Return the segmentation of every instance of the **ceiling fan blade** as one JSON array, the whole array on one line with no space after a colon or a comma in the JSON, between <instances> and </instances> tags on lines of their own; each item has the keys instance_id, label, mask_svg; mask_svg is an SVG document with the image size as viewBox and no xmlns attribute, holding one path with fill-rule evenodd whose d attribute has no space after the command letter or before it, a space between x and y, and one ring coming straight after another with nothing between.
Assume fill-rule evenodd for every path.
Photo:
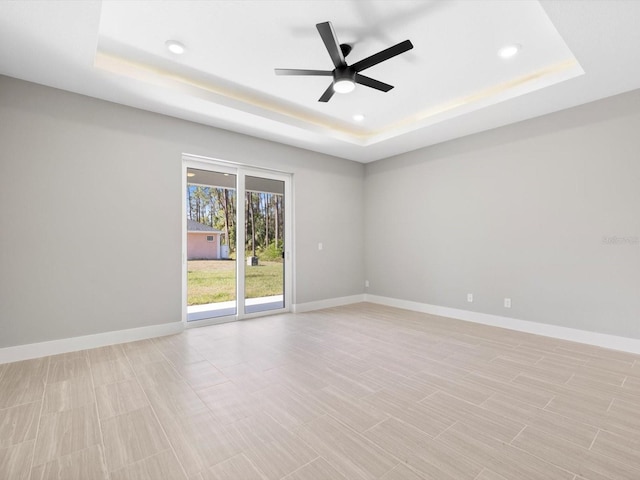
<instances>
[{"instance_id":1,"label":"ceiling fan blade","mask_svg":"<svg viewBox=\"0 0 640 480\"><path fill-rule=\"evenodd\" d=\"M387 92L393 88L393 86L385 83L366 76L360 74L356 74L355 79L356 83L358 83L380 91Z\"/></svg>"},{"instance_id":2,"label":"ceiling fan blade","mask_svg":"<svg viewBox=\"0 0 640 480\"><path fill-rule=\"evenodd\" d=\"M318 31L332 60L335 67L346 67L346 62L333 28L331 22L324 22L316 25Z\"/></svg>"},{"instance_id":3,"label":"ceiling fan blade","mask_svg":"<svg viewBox=\"0 0 640 480\"><path fill-rule=\"evenodd\" d=\"M332 97L334 93L333 84L332 82L327 89L323 94L318 101L321 102L328 102Z\"/></svg>"},{"instance_id":4,"label":"ceiling fan blade","mask_svg":"<svg viewBox=\"0 0 640 480\"><path fill-rule=\"evenodd\" d=\"M404 41L377 53L357 62L351 66L356 72L364 70L409 50L413 48L413 45L409 39Z\"/></svg>"},{"instance_id":5,"label":"ceiling fan blade","mask_svg":"<svg viewBox=\"0 0 640 480\"><path fill-rule=\"evenodd\" d=\"M275 75L302 75L323 76L332 76L332 71L318 70L294 69L275 68Z\"/></svg>"}]
</instances>

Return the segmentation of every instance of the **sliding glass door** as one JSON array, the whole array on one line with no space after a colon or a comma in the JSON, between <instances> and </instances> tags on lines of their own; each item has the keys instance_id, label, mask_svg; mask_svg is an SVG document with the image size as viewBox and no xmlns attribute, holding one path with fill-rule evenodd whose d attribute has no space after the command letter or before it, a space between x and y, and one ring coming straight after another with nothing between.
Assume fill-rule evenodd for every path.
<instances>
[{"instance_id":1,"label":"sliding glass door","mask_svg":"<svg viewBox=\"0 0 640 480\"><path fill-rule=\"evenodd\" d=\"M288 308L291 282L289 204L290 175L192 159L185 159L185 181L184 204L185 208L184 237L184 292L187 321L227 321L266 311L284 311Z\"/></svg>"},{"instance_id":2,"label":"sliding glass door","mask_svg":"<svg viewBox=\"0 0 640 480\"><path fill-rule=\"evenodd\" d=\"M277 179L253 176L245 176L245 233L246 248L245 285L245 312L251 313L284 308L284 291L285 269L284 248L285 204L284 200L285 182Z\"/></svg>"},{"instance_id":3,"label":"sliding glass door","mask_svg":"<svg viewBox=\"0 0 640 480\"><path fill-rule=\"evenodd\" d=\"M197 168L187 168L186 173L187 180L186 197L187 210L186 214L187 286L187 317L188 321L237 315L237 274L235 249L236 211L237 199L236 182L237 176L229 171L209 170Z\"/></svg>"}]
</instances>

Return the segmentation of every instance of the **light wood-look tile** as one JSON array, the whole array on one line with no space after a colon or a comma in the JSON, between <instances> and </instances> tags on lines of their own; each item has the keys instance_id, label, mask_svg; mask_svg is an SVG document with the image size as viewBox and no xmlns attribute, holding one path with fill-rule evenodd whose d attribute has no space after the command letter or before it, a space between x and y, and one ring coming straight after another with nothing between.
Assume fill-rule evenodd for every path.
<instances>
[{"instance_id":1,"label":"light wood-look tile","mask_svg":"<svg viewBox=\"0 0 640 480\"><path fill-rule=\"evenodd\" d=\"M0 409L41 400L45 385L49 363L49 357L31 360L12 363L5 366L4 373L0 380Z\"/></svg>"},{"instance_id":2,"label":"light wood-look tile","mask_svg":"<svg viewBox=\"0 0 640 480\"><path fill-rule=\"evenodd\" d=\"M325 416L308 423L299 429L298 434L304 440L339 472L348 479L365 479L378 478L385 474L399 463L392 455L331 417Z\"/></svg>"},{"instance_id":3,"label":"light wood-look tile","mask_svg":"<svg viewBox=\"0 0 640 480\"><path fill-rule=\"evenodd\" d=\"M547 391L551 395L570 397L578 393L583 399L583 401L588 402L592 401L597 402L610 402L614 397L614 387L609 391L604 391L576 385L560 384L552 383L538 378L530 377L527 373L523 373L514 379L514 383L533 389L540 391Z\"/></svg>"},{"instance_id":4,"label":"light wood-look tile","mask_svg":"<svg viewBox=\"0 0 640 480\"><path fill-rule=\"evenodd\" d=\"M33 452L33 440L4 448L0 448L0 478L4 478L14 480L25 480L29 478L31 463Z\"/></svg>"},{"instance_id":5,"label":"light wood-look tile","mask_svg":"<svg viewBox=\"0 0 640 480\"><path fill-rule=\"evenodd\" d=\"M210 412L205 412L194 416L177 418L171 417L163 418L162 422L170 442L180 462L184 468L188 476L192 476L204 471L210 467L242 452L241 436L235 425L223 425L217 422Z\"/></svg>"},{"instance_id":6,"label":"light wood-look tile","mask_svg":"<svg viewBox=\"0 0 640 480\"><path fill-rule=\"evenodd\" d=\"M422 475L429 479L454 480L458 480L475 479L476 475L483 469L483 462L477 458L474 458L475 452L471 450L471 455L465 455L464 445L453 445L449 446L442 442L435 439L430 439L421 443L421 444L408 458L406 463Z\"/></svg>"},{"instance_id":7,"label":"light wood-look tile","mask_svg":"<svg viewBox=\"0 0 640 480\"><path fill-rule=\"evenodd\" d=\"M27 480L30 475L30 469L32 461L32 457L34 441L28 441L19 444L4 448L0 448L0 478L10 480Z\"/></svg>"},{"instance_id":8,"label":"light wood-look tile","mask_svg":"<svg viewBox=\"0 0 640 480\"><path fill-rule=\"evenodd\" d=\"M87 353L91 366L95 365L99 363L110 361L117 361L126 358L124 351L121 345L117 344L118 345L113 345L95 348L87 351Z\"/></svg>"},{"instance_id":9,"label":"light wood-look tile","mask_svg":"<svg viewBox=\"0 0 640 480\"><path fill-rule=\"evenodd\" d=\"M41 402L32 402L34 403L24 404L0 410L0 448L3 448L18 444L35 439L40 414Z\"/></svg>"},{"instance_id":10,"label":"light wood-look tile","mask_svg":"<svg viewBox=\"0 0 640 480\"><path fill-rule=\"evenodd\" d=\"M368 362L357 356L358 353L362 353L362 351L359 347L357 342L349 343L348 351L329 351L328 354L323 355L323 360L332 368L341 370L350 375L359 375L372 369L371 366ZM358 350L359 351L352 351L351 347Z\"/></svg>"},{"instance_id":11,"label":"light wood-look tile","mask_svg":"<svg viewBox=\"0 0 640 480\"><path fill-rule=\"evenodd\" d=\"M564 369L559 366L551 367L545 364L527 365L522 365L521 363L500 357L497 357L489 363L510 369L515 374L514 378L520 373L526 373L529 377L538 378L553 383L557 383L561 384L565 383L574 376L574 369L565 367Z\"/></svg>"},{"instance_id":12,"label":"light wood-look tile","mask_svg":"<svg viewBox=\"0 0 640 480\"><path fill-rule=\"evenodd\" d=\"M89 405L79 408L52 413L43 414L40 421L33 462L34 466L42 465L55 459L88 448L101 442L100 431L94 405Z\"/></svg>"},{"instance_id":13,"label":"light wood-look tile","mask_svg":"<svg viewBox=\"0 0 640 480\"><path fill-rule=\"evenodd\" d=\"M321 404L317 399L309 396L305 397L281 385L274 385L264 389L253 395L261 401L260 409L276 420L280 424L292 430L299 426L323 415L326 413Z\"/></svg>"},{"instance_id":14,"label":"light wood-look tile","mask_svg":"<svg viewBox=\"0 0 640 480\"><path fill-rule=\"evenodd\" d=\"M534 426L539 429L589 449L597 433L598 428L575 420L562 415L538 408L533 406L499 394L498 393L482 404L482 408L519 422Z\"/></svg>"},{"instance_id":15,"label":"light wood-look tile","mask_svg":"<svg viewBox=\"0 0 640 480\"><path fill-rule=\"evenodd\" d=\"M395 388L399 381L409 379L407 377L382 367L376 366L359 374L360 381L368 385L376 386L377 388L371 390L379 391L388 388ZM433 391L429 392L433 394ZM424 396L420 397L424 399Z\"/></svg>"},{"instance_id":16,"label":"light wood-look tile","mask_svg":"<svg viewBox=\"0 0 640 480\"><path fill-rule=\"evenodd\" d=\"M186 385L172 384L167 384L161 387L154 387L142 386L157 416L162 419L166 417L184 417L206 412L209 410L205 404L193 390Z\"/></svg>"},{"instance_id":17,"label":"light wood-look tile","mask_svg":"<svg viewBox=\"0 0 640 480\"><path fill-rule=\"evenodd\" d=\"M634 393L640 395L640 378L628 376L624 377L622 385L624 389Z\"/></svg>"},{"instance_id":18,"label":"light wood-look tile","mask_svg":"<svg viewBox=\"0 0 640 480\"><path fill-rule=\"evenodd\" d=\"M54 478L64 480L77 477L115 480L134 479L209 480L213 478L307 479L462 480L640 480L640 356L410 311L363 303L298 314L275 315L241 322L190 329L172 336L0 365L0 479Z\"/></svg>"},{"instance_id":19,"label":"light wood-look tile","mask_svg":"<svg viewBox=\"0 0 640 480\"><path fill-rule=\"evenodd\" d=\"M154 362L163 361L164 357L158 348L157 348L152 340L143 340L139 341L122 344L122 347L126 356L133 366Z\"/></svg>"},{"instance_id":20,"label":"light wood-look tile","mask_svg":"<svg viewBox=\"0 0 640 480\"><path fill-rule=\"evenodd\" d=\"M54 383L88 376L90 373L89 363L86 355L74 356L68 356L68 354L54 357L50 360L49 373L47 379L47 383Z\"/></svg>"},{"instance_id":21,"label":"light wood-look tile","mask_svg":"<svg viewBox=\"0 0 640 480\"><path fill-rule=\"evenodd\" d=\"M636 402L632 403L616 398L614 398L609 407L607 414L608 426L621 426L626 425L629 429L629 433L637 431L640 427L640 418L637 414L639 406Z\"/></svg>"},{"instance_id":22,"label":"light wood-look tile","mask_svg":"<svg viewBox=\"0 0 640 480\"><path fill-rule=\"evenodd\" d=\"M193 363L173 365L178 373L182 376L191 387L196 390L206 388L230 381L227 377L209 362L205 360Z\"/></svg>"},{"instance_id":23,"label":"light wood-look tile","mask_svg":"<svg viewBox=\"0 0 640 480\"><path fill-rule=\"evenodd\" d=\"M481 385L478 383L471 383L466 380L470 377L464 377L463 379L449 380L445 378L426 373L420 373L415 377L424 382L432 385L434 389L445 392L460 399L477 405L483 402L493 395L494 390L486 386Z\"/></svg>"},{"instance_id":24,"label":"light wood-look tile","mask_svg":"<svg viewBox=\"0 0 640 480\"><path fill-rule=\"evenodd\" d=\"M228 382L198 391L198 395L200 398L213 414L218 422L223 423L232 423L253 415L259 407L259 399L249 393L238 388L231 382Z\"/></svg>"},{"instance_id":25,"label":"light wood-look tile","mask_svg":"<svg viewBox=\"0 0 640 480\"><path fill-rule=\"evenodd\" d=\"M215 465L204 471L200 475L203 480L264 480L265 478L243 454L239 454Z\"/></svg>"},{"instance_id":26,"label":"light wood-look tile","mask_svg":"<svg viewBox=\"0 0 640 480\"><path fill-rule=\"evenodd\" d=\"M234 424L240 435L240 444L244 450L254 447L258 447L266 443L271 443L281 441L284 439L297 438L292 436L295 432L290 431L269 415L263 412L256 412L253 416L242 419Z\"/></svg>"},{"instance_id":27,"label":"light wood-look tile","mask_svg":"<svg viewBox=\"0 0 640 480\"><path fill-rule=\"evenodd\" d=\"M256 392L272 385L272 384L264 375L264 371L262 367L248 362L243 363L231 366L225 367L220 372L237 387L242 390L249 393Z\"/></svg>"},{"instance_id":28,"label":"light wood-look tile","mask_svg":"<svg viewBox=\"0 0 640 480\"><path fill-rule=\"evenodd\" d=\"M322 409L341 422L359 432L362 432L378 424L388 418L388 415L371 405L357 398L352 397L336 388L332 387L326 387L316 393L315 398L321 405Z\"/></svg>"},{"instance_id":29,"label":"light wood-look tile","mask_svg":"<svg viewBox=\"0 0 640 480\"><path fill-rule=\"evenodd\" d=\"M419 378L419 376L413 376L411 377L403 377L397 378L393 386L387 389L393 390L399 395L416 402L420 401L440 390L428 381L424 381ZM459 379L468 374L468 373L463 374L459 373L457 374L453 374L448 378ZM425 371L420 372L425 374Z\"/></svg>"},{"instance_id":30,"label":"light wood-look tile","mask_svg":"<svg viewBox=\"0 0 640 480\"><path fill-rule=\"evenodd\" d=\"M632 440L627 437L613 434L606 431L600 430L591 447L591 451L614 459L622 463L636 468L640 471L640 441L636 440Z\"/></svg>"},{"instance_id":31,"label":"light wood-look tile","mask_svg":"<svg viewBox=\"0 0 640 480\"><path fill-rule=\"evenodd\" d=\"M153 339L156 346L162 353L165 359L167 360L176 368L206 361L205 357L190 345L176 345L175 342L171 343L163 343L161 339Z\"/></svg>"},{"instance_id":32,"label":"light wood-look tile","mask_svg":"<svg viewBox=\"0 0 640 480\"><path fill-rule=\"evenodd\" d=\"M245 418L235 424L240 434L239 441L245 455L258 470L267 478L280 478L294 471L319 456L307 443L266 414L257 412L254 416Z\"/></svg>"},{"instance_id":33,"label":"light wood-look tile","mask_svg":"<svg viewBox=\"0 0 640 480\"><path fill-rule=\"evenodd\" d=\"M626 375L613 372L604 371L586 366L582 366L578 367L564 367L564 368L573 370L574 375L570 381L574 378L580 380L586 380L603 383L616 386L622 386L627 378L633 378ZM537 365L552 369L559 367L554 362L545 358Z\"/></svg>"},{"instance_id":34,"label":"light wood-look tile","mask_svg":"<svg viewBox=\"0 0 640 480\"><path fill-rule=\"evenodd\" d=\"M497 358L503 358L511 361L517 363L524 365L534 365L540 362L544 359L544 353L519 348L511 349L510 350L501 352Z\"/></svg>"},{"instance_id":35,"label":"light wood-look tile","mask_svg":"<svg viewBox=\"0 0 640 480\"><path fill-rule=\"evenodd\" d=\"M168 442L150 407L146 407L141 409L106 419L101 421L104 443L106 461L109 471L113 472L123 467L156 454L169 448Z\"/></svg>"},{"instance_id":36,"label":"light wood-look tile","mask_svg":"<svg viewBox=\"0 0 640 480\"><path fill-rule=\"evenodd\" d=\"M419 475L408 467L402 464L400 464L392 470L380 478L383 480L424 480L423 476ZM446 480L441 477L440 478L442 480Z\"/></svg>"},{"instance_id":37,"label":"light wood-look tile","mask_svg":"<svg viewBox=\"0 0 640 480\"><path fill-rule=\"evenodd\" d=\"M532 348L524 346L519 347L518 350L542 355L544 357L537 363L541 365L545 364L550 365L556 365L566 367L571 367L578 368L586 365L588 361L557 353L552 344L551 344L545 348Z\"/></svg>"},{"instance_id":38,"label":"light wood-look tile","mask_svg":"<svg viewBox=\"0 0 640 480\"><path fill-rule=\"evenodd\" d=\"M586 398L566 393L567 394L554 396L544 409L567 417L575 419L586 424L597 425L596 419L605 417L611 404L611 400L594 398Z\"/></svg>"},{"instance_id":39,"label":"light wood-look tile","mask_svg":"<svg viewBox=\"0 0 640 480\"><path fill-rule=\"evenodd\" d=\"M86 449L78 451L69 455L62 456L44 464L34 467L30 479L33 480L53 480L74 479L109 480L108 474L100 445L95 445Z\"/></svg>"},{"instance_id":40,"label":"light wood-look tile","mask_svg":"<svg viewBox=\"0 0 640 480\"><path fill-rule=\"evenodd\" d=\"M390 418L376 425L362 433L363 436L399 459L406 462L409 457L419 450L422 445L429 441L430 437L425 433L395 418Z\"/></svg>"},{"instance_id":41,"label":"light wood-look tile","mask_svg":"<svg viewBox=\"0 0 640 480\"><path fill-rule=\"evenodd\" d=\"M593 451L588 450L553 436L547 435L532 427L528 427L514 440L513 445L538 457L545 459L549 462L561 468L581 475L592 480L604 480L615 479L634 480L640 478L640 470L628 464L624 464L612 458Z\"/></svg>"},{"instance_id":42,"label":"light wood-look tile","mask_svg":"<svg viewBox=\"0 0 640 480\"><path fill-rule=\"evenodd\" d=\"M311 462L285 477L285 480L325 480L329 479L334 480L348 480L324 459L319 457Z\"/></svg>"},{"instance_id":43,"label":"light wood-look tile","mask_svg":"<svg viewBox=\"0 0 640 480\"><path fill-rule=\"evenodd\" d=\"M584 391L596 393L605 398L609 398L613 397L620 400L640 406L640 392L632 391L621 386L594 380L581 375L576 375L566 382L566 384L569 388L574 387L578 391Z\"/></svg>"},{"instance_id":44,"label":"light wood-look tile","mask_svg":"<svg viewBox=\"0 0 640 480\"><path fill-rule=\"evenodd\" d=\"M525 426L522 422L515 421L501 414L495 413L486 409L464 401L443 392L438 392L420 402L424 407L435 412L440 415L456 418L460 421L495 438L507 442L512 441Z\"/></svg>"},{"instance_id":45,"label":"light wood-look tile","mask_svg":"<svg viewBox=\"0 0 640 480\"><path fill-rule=\"evenodd\" d=\"M500 393L511 398L542 408L554 397L554 393L546 390L541 390L526 384L521 384L516 382L524 375L519 375L511 382L502 381L488 378L480 374L469 374L465 379L468 385L476 385L481 388L490 390L496 393Z\"/></svg>"},{"instance_id":46,"label":"light wood-look tile","mask_svg":"<svg viewBox=\"0 0 640 480\"><path fill-rule=\"evenodd\" d=\"M172 451L167 450L129 465L121 469L111 473L111 480L186 480L186 476L181 466Z\"/></svg>"},{"instance_id":47,"label":"light wood-look tile","mask_svg":"<svg viewBox=\"0 0 640 480\"><path fill-rule=\"evenodd\" d=\"M60 412L94 404L94 393L91 379L89 375L53 383L48 383L45 389L44 398L44 406L43 413L49 413Z\"/></svg>"},{"instance_id":48,"label":"light wood-look tile","mask_svg":"<svg viewBox=\"0 0 640 480\"><path fill-rule=\"evenodd\" d=\"M280 384L304 396L311 396L317 391L330 385L322 380L304 371L298 365L284 365L269 370L265 372L265 376L268 381L273 384Z\"/></svg>"},{"instance_id":49,"label":"light wood-look tile","mask_svg":"<svg viewBox=\"0 0 640 480\"><path fill-rule=\"evenodd\" d=\"M488 469L484 469L478 476L475 480L507 480L506 478ZM575 478L574 480L580 480L579 478Z\"/></svg>"},{"instance_id":50,"label":"light wood-look tile","mask_svg":"<svg viewBox=\"0 0 640 480\"><path fill-rule=\"evenodd\" d=\"M149 405L146 395L135 378L121 382L102 385L95 388L99 418L104 419L130 412L145 407Z\"/></svg>"},{"instance_id":51,"label":"light wood-look tile","mask_svg":"<svg viewBox=\"0 0 640 480\"><path fill-rule=\"evenodd\" d=\"M368 382L361 382L358 375L349 373L345 371L341 371L329 366L324 366L319 362L315 362L312 367L306 367L307 371L311 374L330 385L335 387L349 395L355 398L361 398L376 392L378 389L370 386Z\"/></svg>"},{"instance_id":52,"label":"light wood-look tile","mask_svg":"<svg viewBox=\"0 0 640 480\"><path fill-rule=\"evenodd\" d=\"M363 399L364 402L385 413L417 428L430 436L435 437L452 425L456 421L455 417L441 415L427 409L418 403L400 396L393 390L384 390Z\"/></svg>"},{"instance_id":53,"label":"light wood-look tile","mask_svg":"<svg viewBox=\"0 0 640 480\"><path fill-rule=\"evenodd\" d=\"M127 359L125 358L119 358L116 360L107 360L100 362L94 363L91 365L91 369L94 385L97 386L120 382L134 377L135 375Z\"/></svg>"},{"instance_id":54,"label":"light wood-look tile","mask_svg":"<svg viewBox=\"0 0 640 480\"><path fill-rule=\"evenodd\" d=\"M172 367L166 361L147 363L141 367L137 378L157 415L161 418L175 416L189 416L199 413L208 411L205 404L196 393Z\"/></svg>"},{"instance_id":55,"label":"light wood-look tile","mask_svg":"<svg viewBox=\"0 0 640 480\"><path fill-rule=\"evenodd\" d=\"M462 423L457 423L437 438L450 448L455 449L475 463L488 468L503 476L510 478L537 480L572 480L574 474L556 466L553 462L548 461L548 457L541 457L512 446L467 426Z\"/></svg>"},{"instance_id":56,"label":"light wood-look tile","mask_svg":"<svg viewBox=\"0 0 640 480\"><path fill-rule=\"evenodd\" d=\"M186 381L170 363L163 359L163 360L138 364L134 366L134 370L143 387L151 387L160 388L166 385L171 384L187 386Z\"/></svg>"},{"instance_id":57,"label":"light wood-look tile","mask_svg":"<svg viewBox=\"0 0 640 480\"><path fill-rule=\"evenodd\" d=\"M69 360L75 358L81 357L87 359L88 359L88 350L78 350L76 351L72 351L59 354L51 355L49 358L51 362L62 360Z\"/></svg>"}]
</instances>

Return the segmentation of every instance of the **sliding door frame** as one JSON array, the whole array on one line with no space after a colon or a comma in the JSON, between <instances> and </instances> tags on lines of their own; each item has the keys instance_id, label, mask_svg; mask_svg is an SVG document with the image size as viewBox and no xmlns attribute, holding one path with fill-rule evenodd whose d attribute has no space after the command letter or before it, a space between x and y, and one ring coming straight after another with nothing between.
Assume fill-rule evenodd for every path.
<instances>
[{"instance_id":1,"label":"sliding door frame","mask_svg":"<svg viewBox=\"0 0 640 480\"><path fill-rule=\"evenodd\" d=\"M203 326L275 314L285 313L290 311L293 294L293 274L294 270L293 237L292 173L284 172L199 156L184 154L181 167L182 179L181 199L182 212L182 321L186 328ZM236 175L236 199L238 206L236 213L237 218L236 237L236 314L227 316L187 322L187 201L186 196L188 168L192 168ZM284 285L284 304L283 308L253 313L244 313L245 305L245 277L246 261L244 244L246 236L245 227L245 212L244 203L246 195L245 180L246 176L253 176L276 180L284 182Z\"/></svg>"}]
</instances>

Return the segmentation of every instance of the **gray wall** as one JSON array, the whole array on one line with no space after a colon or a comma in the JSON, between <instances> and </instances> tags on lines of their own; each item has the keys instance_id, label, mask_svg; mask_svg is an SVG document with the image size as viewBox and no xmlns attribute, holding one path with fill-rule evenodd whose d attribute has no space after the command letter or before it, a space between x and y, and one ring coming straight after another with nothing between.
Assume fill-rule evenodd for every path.
<instances>
[{"instance_id":1,"label":"gray wall","mask_svg":"<svg viewBox=\"0 0 640 480\"><path fill-rule=\"evenodd\" d=\"M638 91L373 163L368 166L44 87L0 76L0 347L179 321L181 309L181 154L190 153L294 172L296 277L295 304L362 293L362 279L371 280L367 293L618 335L640 338L640 153L640 95ZM504 296L513 299L512 309L502 307ZM465 301L469 291L476 297L472 305Z\"/></svg>"},{"instance_id":2,"label":"gray wall","mask_svg":"<svg viewBox=\"0 0 640 480\"><path fill-rule=\"evenodd\" d=\"M590 104L391 158L367 165L365 177L366 276L371 283L367 293L617 335L640 338L640 112L640 90ZM503 308L504 296L512 299L512 309ZM474 303L466 303L466 293L474 293Z\"/></svg>"},{"instance_id":3,"label":"gray wall","mask_svg":"<svg viewBox=\"0 0 640 480\"><path fill-rule=\"evenodd\" d=\"M294 176L296 279L294 304L362 293L363 264L363 166L356 163L126 107L0 76L0 347L179 321L181 317L181 155L189 153L293 172ZM318 252L317 243L323 241L325 249Z\"/></svg>"}]
</instances>

